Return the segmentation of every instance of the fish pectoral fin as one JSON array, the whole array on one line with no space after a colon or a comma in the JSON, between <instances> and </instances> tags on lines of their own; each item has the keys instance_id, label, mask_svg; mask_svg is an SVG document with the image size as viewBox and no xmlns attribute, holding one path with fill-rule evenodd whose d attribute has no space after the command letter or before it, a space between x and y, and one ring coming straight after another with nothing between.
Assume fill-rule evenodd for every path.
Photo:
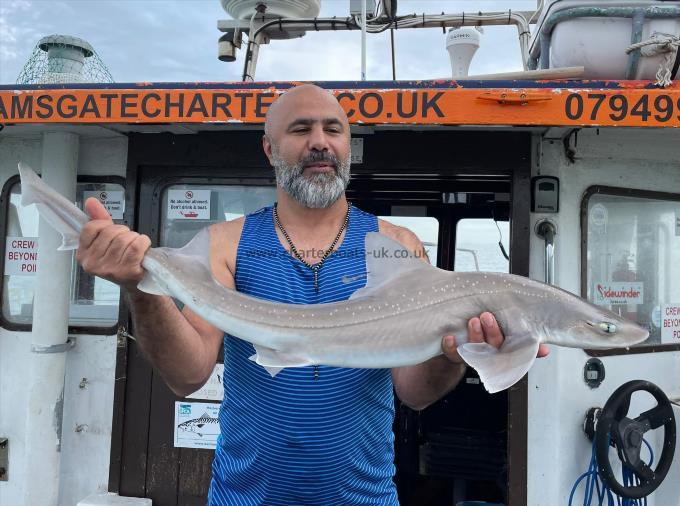
<instances>
[{"instance_id":1,"label":"fish pectoral fin","mask_svg":"<svg viewBox=\"0 0 680 506\"><path fill-rule=\"evenodd\" d=\"M256 353L249 358L265 368L269 374L273 377L286 367L302 367L314 364L308 358L294 355L261 346L253 345Z\"/></svg>"},{"instance_id":2,"label":"fish pectoral fin","mask_svg":"<svg viewBox=\"0 0 680 506\"><path fill-rule=\"evenodd\" d=\"M153 277L152 274L147 271L145 271L144 275L141 281L138 283L137 288L142 291L154 295L171 295L159 285Z\"/></svg>"},{"instance_id":3,"label":"fish pectoral fin","mask_svg":"<svg viewBox=\"0 0 680 506\"><path fill-rule=\"evenodd\" d=\"M519 381L528 371L535 360L540 343L528 333L517 336L507 336L502 346L498 349L486 343L466 343L458 347L458 353L465 362L476 370L485 387L489 393L495 393L510 387Z\"/></svg>"}]
</instances>

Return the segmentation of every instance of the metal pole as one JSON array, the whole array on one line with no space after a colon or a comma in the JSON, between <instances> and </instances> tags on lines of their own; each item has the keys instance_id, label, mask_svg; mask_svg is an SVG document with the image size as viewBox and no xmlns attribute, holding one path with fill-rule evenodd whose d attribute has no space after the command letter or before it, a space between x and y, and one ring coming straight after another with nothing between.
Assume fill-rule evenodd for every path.
<instances>
[{"instance_id":1,"label":"metal pole","mask_svg":"<svg viewBox=\"0 0 680 506\"><path fill-rule=\"evenodd\" d=\"M366 37L367 29L366 25L367 21L367 0L362 0L362 6L361 17L362 21L361 50L361 80L364 81L366 80Z\"/></svg>"},{"instance_id":2,"label":"metal pole","mask_svg":"<svg viewBox=\"0 0 680 506\"><path fill-rule=\"evenodd\" d=\"M22 505L56 506L59 500L62 417L66 354L68 348L68 329L72 260L72 252L56 251L61 244L61 235L40 217L38 254L31 340L31 352L27 369L28 397L25 425L25 462L23 475L26 479ZM42 179L70 200L75 201L79 138L76 134L64 132L44 133L42 151Z\"/></svg>"},{"instance_id":3,"label":"metal pole","mask_svg":"<svg viewBox=\"0 0 680 506\"><path fill-rule=\"evenodd\" d=\"M395 54L394 32L394 29L390 29L391 43L391 48L392 70L392 79L396 81L396 75Z\"/></svg>"}]
</instances>

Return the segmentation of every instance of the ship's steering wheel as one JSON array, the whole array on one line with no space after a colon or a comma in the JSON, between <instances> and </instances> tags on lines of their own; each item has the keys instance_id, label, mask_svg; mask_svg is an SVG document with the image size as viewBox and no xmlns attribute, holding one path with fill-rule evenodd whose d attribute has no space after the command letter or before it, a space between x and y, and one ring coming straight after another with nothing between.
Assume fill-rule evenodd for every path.
<instances>
[{"instance_id":1,"label":"ship's steering wheel","mask_svg":"<svg viewBox=\"0 0 680 506\"><path fill-rule=\"evenodd\" d=\"M622 497L636 499L648 496L662 483L672 463L676 442L676 423L672 405L661 389L650 381L636 380L622 385L611 395L598 417L595 433L596 456L598 464L598 472L603 482L614 492ZM652 470L640 457L640 452L643 442L643 435L647 432L661 427L664 428L663 448L657 466ZM640 485L622 485L614 475L609 457L610 445L615 447L622 464L634 473L639 479ZM627 417L631 398L636 391L645 391L652 395L657 402L656 406L633 419Z\"/></svg>"}]
</instances>

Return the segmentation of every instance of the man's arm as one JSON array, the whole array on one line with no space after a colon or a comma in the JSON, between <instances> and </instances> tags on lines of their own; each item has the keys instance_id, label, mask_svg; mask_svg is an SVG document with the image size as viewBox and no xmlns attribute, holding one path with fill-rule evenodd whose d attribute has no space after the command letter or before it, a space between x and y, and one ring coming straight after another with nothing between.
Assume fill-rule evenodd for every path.
<instances>
[{"instance_id":1,"label":"man's arm","mask_svg":"<svg viewBox=\"0 0 680 506\"><path fill-rule=\"evenodd\" d=\"M413 409L421 410L443 397L456 386L465 374L466 365L458 353L454 336L442 336L442 354L418 365L392 369L392 375L395 392L402 402ZM491 313L486 312L468 321L468 342L486 342L498 348L504 342L504 336L495 318ZM417 257L428 261L423 245L414 233L405 228L396 226L380 219L380 232L390 237L400 243ZM541 344L538 357L548 355L548 348Z\"/></svg>"},{"instance_id":2,"label":"man's arm","mask_svg":"<svg viewBox=\"0 0 680 506\"><path fill-rule=\"evenodd\" d=\"M156 370L160 373L169 388L178 396L185 396L199 389L208 379L214 368L222 341L223 332L204 321L187 308L180 312L170 297L150 295L132 288L127 292L130 303L137 344Z\"/></svg>"},{"instance_id":3,"label":"man's arm","mask_svg":"<svg viewBox=\"0 0 680 506\"><path fill-rule=\"evenodd\" d=\"M93 220L86 224L81 233L79 247L76 257L86 272L109 280L120 285L130 302L137 343L154 367L158 370L174 393L181 396L189 394L202 386L210 375L214 367L222 340L223 333L187 309L180 312L170 297L152 295L139 291L136 287L144 273L141 262L150 244L149 238L131 231L126 227L114 224L104 207L95 199L87 199L86 210ZM231 224L215 225L211 231L210 260L214 275L219 282L230 288L234 288L234 280L223 252L230 250L225 243Z\"/></svg>"}]
</instances>

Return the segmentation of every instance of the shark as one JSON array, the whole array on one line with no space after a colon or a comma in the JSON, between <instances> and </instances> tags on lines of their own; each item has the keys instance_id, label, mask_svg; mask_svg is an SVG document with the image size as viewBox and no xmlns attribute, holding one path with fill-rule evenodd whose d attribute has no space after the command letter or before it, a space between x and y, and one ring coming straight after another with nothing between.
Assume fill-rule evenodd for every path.
<instances>
[{"instance_id":1,"label":"shark","mask_svg":"<svg viewBox=\"0 0 680 506\"><path fill-rule=\"evenodd\" d=\"M208 412L204 412L200 417L188 420L179 424L177 428L185 432L191 432L195 433L201 437L205 435L215 435L219 434L219 419L216 417L212 417Z\"/></svg>"},{"instance_id":2,"label":"shark","mask_svg":"<svg viewBox=\"0 0 680 506\"><path fill-rule=\"evenodd\" d=\"M494 393L509 388L523 378L535 361L540 343L576 348L595 349L627 348L648 339L648 330L601 306L595 305L565 290L518 275L486 272L456 272L439 269L411 255L402 245L379 233L368 233L365 239L367 283L346 301L311 305L285 304L254 298L219 284L212 275L208 255L211 235L206 227L182 248L149 248L142 262L145 274L138 288L148 293L173 297L216 327L253 345L255 352L251 358L274 376L284 368L317 365L357 368L393 368L418 364L442 354L441 343L444 335L456 335L457 350L464 361L476 370L487 391ZM29 166L19 163L23 206L36 204L40 215L62 235L62 250L77 249L80 231L90 218L71 202L44 183ZM467 321L485 311L493 313L506 337L499 349L486 343L468 342Z\"/></svg>"}]
</instances>

